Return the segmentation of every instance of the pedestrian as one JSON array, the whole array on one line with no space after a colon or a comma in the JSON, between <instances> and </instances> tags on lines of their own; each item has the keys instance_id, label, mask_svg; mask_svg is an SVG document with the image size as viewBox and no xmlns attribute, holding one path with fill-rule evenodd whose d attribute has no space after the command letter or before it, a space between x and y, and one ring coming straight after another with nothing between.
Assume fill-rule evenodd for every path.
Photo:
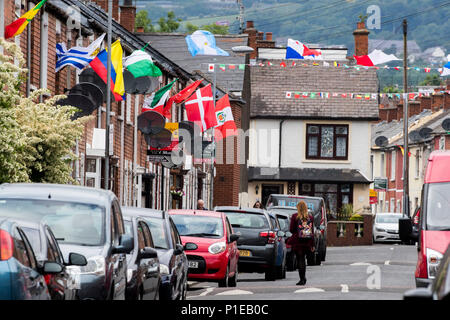
<instances>
[{"instance_id":1,"label":"pedestrian","mask_svg":"<svg viewBox=\"0 0 450 320\"><path fill-rule=\"evenodd\" d=\"M201 199L199 199L197 203L197 210L208 210L208 209L204 207L204 201Z\"/></svg>"},{"instance_id":2,"label":"pedestrian","mask_svg":"<svg viewBox=\"0 0 450 320\"><path fill-rule=\"evenodd\" d=\"M263 208L263 207L260 201L256 201L253 207L254 208L264 209Z\"/></svg>"},{"instance_id":3,"label":"pedestrian","mask_svg":"<svg viewBox=\"0 0 450 320\"><path fill-rule=\"evenodd\" d=\"M288 243L291 245L292 249L296 256L299 275L300 280L297 285L306 285L306 255L310 252L314 252L315 248L314 235L314 217L308 213L308 209L306 204L304 201L300 201L297 205L297 214L292 215L290 223L290 231L293 235L288 239Z\"/></svg>"}]
</instances>

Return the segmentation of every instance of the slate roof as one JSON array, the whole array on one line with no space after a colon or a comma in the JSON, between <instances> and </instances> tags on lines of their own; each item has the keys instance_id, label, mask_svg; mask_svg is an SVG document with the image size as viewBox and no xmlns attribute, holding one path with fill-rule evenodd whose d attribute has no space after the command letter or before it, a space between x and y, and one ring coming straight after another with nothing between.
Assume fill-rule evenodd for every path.
<instances>
[{"instance_id":1,"label":"slate roof","mask_svg":"<svg viewBox=\"0 0 450 320\"><path fill-rule=\"evenodd\" d=\"M314 99L310 98L286 98L286 92L299 92L360 93L379 93L379 88L376 70L362 68L358 71L353 68L335 67L324 67L319 60L319 66L313 66L311 60L303 60L308 66L298 66L292 67L289 61L287 67L280 66L281 61L272 60L273 65L261 67L257 65L251 67L250 73L251 89L250 118L284 118L333 119L378 120L379 116L378 105L378 100L362 100L338 97L322 98L318 97Z\"/></svg>"},{"instance_id":2,"label":"slate roof","mask_svg":"<svg viewBox=\"0 0 450 320\"><path fill-rule=\"evenodd\" d=\"M184 69L191 73L195 70L199 70L204 73L208 73L208 64L212 63L216 64L216 77L217 84L227 91L234 91L241 92L243 87L244 74L244 70L239 70L238 65L234 70L230 70L226 65L226 71L219 71L218 64L245 64L245 56L236 54L231 51L231 47L247 45L248 41L248 34L232 35L215 35L216 45L220 48L228 52L231 56L206 56L198 55L193 57L188 50L185 38L187 34L175 33L171 34L165 33L135 33L145 42L150 42L151 46L160 52Z\"/></svg>"}]
</instances>

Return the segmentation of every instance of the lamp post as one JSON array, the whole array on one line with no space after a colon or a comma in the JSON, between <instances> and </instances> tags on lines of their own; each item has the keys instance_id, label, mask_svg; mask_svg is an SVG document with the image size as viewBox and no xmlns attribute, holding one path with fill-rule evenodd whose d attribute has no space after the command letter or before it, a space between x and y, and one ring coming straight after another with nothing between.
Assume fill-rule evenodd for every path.
<instances>
[{"instance_id":1,"label":"lamp post","mask_svg":"<svg viewBox=\"0 0 450 320\"><path fill-rule=\"evenodd\" d=\"M107 67L106 102L106 112L105 147L105 182L104 186L106 190L109 190L109 178L110 172L109 168L110 138L110 120L111 98L111 47L112 21L112 0L108 0L108 17L107 40Z\"/></svg>"}]
</instances>

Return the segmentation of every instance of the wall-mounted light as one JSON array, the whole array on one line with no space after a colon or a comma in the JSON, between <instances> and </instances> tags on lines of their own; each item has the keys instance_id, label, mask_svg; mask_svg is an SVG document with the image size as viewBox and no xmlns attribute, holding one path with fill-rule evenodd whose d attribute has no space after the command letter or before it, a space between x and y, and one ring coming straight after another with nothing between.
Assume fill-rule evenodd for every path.
<instances>
[{"instance_id":1,"label":"wall-mounted light","mask_svg":"<svg viewBox=\"0 0 450 320\"><path fill-rule=\"evenodd\" d=\"M259 185L257 185L256 184L255 189L256 194L258 194L259 189Z\"/></svg>"}]
</instances>

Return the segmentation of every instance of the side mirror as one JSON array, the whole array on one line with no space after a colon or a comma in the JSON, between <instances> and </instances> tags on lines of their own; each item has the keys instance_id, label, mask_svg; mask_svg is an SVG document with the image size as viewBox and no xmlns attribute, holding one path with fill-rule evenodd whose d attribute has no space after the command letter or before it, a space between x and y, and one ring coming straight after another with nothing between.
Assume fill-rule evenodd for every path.
<instances>
[{"instance_id":1,"label":"side mirror","mask_svg":"<svg viewBox=\"0 0 450 320\"><path fill-rule=\"evenodd\" d=\"M230 243L234 242L238 240L240 236L237 234L231 234L230 237Z\"/></svg>"},{"instance_id":2,"label":"side mirror","mask_svg":"<svg viewBox=\"0 0 450 320\"><path fill-rule=\"evenodd\" d=\"M433 295L431 290L428 288L416 288L418 289L413 289L408 291L404 293L404 300L432 300Z\"/></svg>"},{"instance_id":3,"label":"side mirror","mask_svg":"<svg viewBox=\"0 0 450 320\"><path fill-rule=\"evenodd\" d=\"M185 244L184 249L185 250L195 250L199 247L194 243L189 243L189 242Z\"/></svg>"},{"instance_id":4,"label":"side mirror","mask_svg":"<svg viewBox=\"0 0 450 320\"><path fill-rule=\"evenodd\" d=\"M63 266L58 263L54 262L50 262L48 261L44 263L43 268L43 274L57 274L62 272L63 270Z\"/></svg>"},{"instance_id":5,"label":"side mirror","mask_svg":"<svg viewBox=\"0 0 450 320\"><path fill-rule=\"evenodd\" d=\"M410 218L409 217L399 218L399 236L402 241L408 241L412 239L412 222Z\"/></svg>"},{"instance_id":6,"label":"side mirror","mask_svg":"<svg viewBox=\"0 0 450 320\"><path fill-rule=\"evenodd\" d=\"M70 253L69 256L69 260L68 265L81 266L86 266L87 264L87 259L83 255L76 253Z\"/></svg>"},{"instance_id":7,"label":"side mirror","mask_svg":"<svg viewBox=\"0 0 450 320\"><path fill-rule=\"evenodd\" d=\"M113 254L123 254L121 253L129 254L134 248L134 241L132 237L128 235L124 234L123 236L122 234L120 241L120 245L113 248Z\"/></svg>"},{"instance_id":8,"label":"side mirror","mask_svg":"<svg viewBox=\"0 0 450 320\"><path fill-rule=\"evenodd\" d=\"M176 244L176 249L175 247L174 254L176 255L180 255L182 252L183 254L184 248L181 244Z\"/></svg>"},{"instance_id":9,"label":"side mirror","mask_svg":"<svg viewBox=\"0 0 450 320\"><path fill-rule=\"evenodd\" d=\"M159 257L156 250L150 247L145 247L145 248L140 250L138 254L138 258L141 259L151 259Z\"/></svg>"},{"instance_id":10,"label":"side mirror","mask_svg":"<svg viewBox=\"0 0 450 320\"><path fill-rule=\"evenodd\" d=\"M288 230L285 234L287 238L288 236L288 238L292 236L292 233L289 231Z\"/></svg>"},{"instance_id":11,"label":"side mirror","mask_svg":"<svg viewBox=\"0 0 450 320\"><path fill-rule=\"evenodd\" d=\"M284 237L285 236L285 232L281 230L277 231L277 236L280 237Z\"/></svg>"}]
</instances>

